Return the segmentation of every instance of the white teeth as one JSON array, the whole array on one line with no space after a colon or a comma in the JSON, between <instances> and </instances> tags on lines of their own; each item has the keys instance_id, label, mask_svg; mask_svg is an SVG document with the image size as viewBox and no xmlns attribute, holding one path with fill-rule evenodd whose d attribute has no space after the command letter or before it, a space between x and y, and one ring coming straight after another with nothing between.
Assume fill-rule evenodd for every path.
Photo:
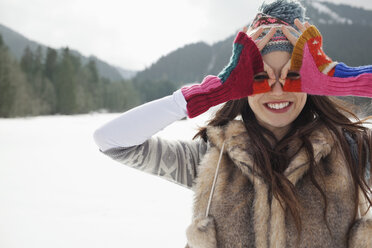
<instances>
[{"instance_id":1,"label":"white teeth","mask_svg":"<svg viewBox=\"0 0 372 248\"><path fill-rule=\"evenodd\" d=\"M278 103L274 104L268 103L267 106L272 109L282 109L288 106L289 104L289 102L285 102L281 103Z\"/></svg>"}]
</instances>

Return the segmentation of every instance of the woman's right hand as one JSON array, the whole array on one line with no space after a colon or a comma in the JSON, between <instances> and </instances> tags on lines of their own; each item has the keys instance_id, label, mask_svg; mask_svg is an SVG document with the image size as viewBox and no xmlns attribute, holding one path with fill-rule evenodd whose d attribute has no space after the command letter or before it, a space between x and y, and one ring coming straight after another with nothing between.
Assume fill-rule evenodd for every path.
<instances>
[{"instance_id":1,"label":"woman's right hand","mask_svg":"<svg viewBox=\"0 0 372 248\"><path fill-rule=\"evenodd\" d=\"M187 112L190 119L203 113L213 106L229 101L246 97L255 93L254 80L255 75L263 72L265 68L260 52L275 34L277 28L273 27L262 39L257 40L264 30L262 27L255 30L245 28L236 35L233 45L233 52L229 63L217 76L209 75L204 78L201 84L198 84L181 88L182 93L187 101ZM248 30L249 36L246 34Z\"/></svg>"}]
</instances>

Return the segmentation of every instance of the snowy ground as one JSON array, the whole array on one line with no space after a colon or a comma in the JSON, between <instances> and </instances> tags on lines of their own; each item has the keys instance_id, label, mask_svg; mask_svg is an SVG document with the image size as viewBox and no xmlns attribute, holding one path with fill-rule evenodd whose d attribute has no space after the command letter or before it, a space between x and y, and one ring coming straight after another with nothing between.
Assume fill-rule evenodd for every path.
<instances>
[{"instance_id":1,"label":"snowy ground","mask_svg":"<svg viewBox=\"0 0 372 248\"><path fill-rule=\"evenodd\" d=\"M87 247L91 248L114 247L183 247L186 243L185 230L191 221L192 205L192 191L167 181L122 165L99 152L92 135L95 129L104 123L118 116L118 114L95 114L91 115L38 117L22 119L0 119L0 248L62 248ZM163 137L187 139L194 135L196 123L203 123L203 117L187 121L176 122L160 133Z\"/></svg>"},{"instance_id":2,"label":"snowy ground","mask_svg":"<svg viewBox=\"0 0 372 248\"><path fill-rule=\"evenodd\" d=\"M191 221L192 205L192 191L167 181L122 165L99 152L92 136L95 129L104 123L118 116L120 114L91 114L93 115L39 117L22 119L0 119L0 248L56 248L149 247L184 247L186 241L185 230ZM202 125L208 116L203 115L192 120L176 122L158 134L164 137L179 139L191 139L197 125Z\"/></svg>"}]
</instances>

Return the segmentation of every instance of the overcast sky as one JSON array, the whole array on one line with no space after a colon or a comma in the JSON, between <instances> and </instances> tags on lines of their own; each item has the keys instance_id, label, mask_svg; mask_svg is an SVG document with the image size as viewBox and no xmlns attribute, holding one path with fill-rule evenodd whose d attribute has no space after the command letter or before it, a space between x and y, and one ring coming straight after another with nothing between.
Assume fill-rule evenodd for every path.
<instances>
[{"instance_id":1,"label":"overcast sky","mask_svg":"<svg viewBox=\"0 0 372 248\"><path fill-rule=\"evenodd\" d=\"M223 39L233 34L244 25L248 23L256 11L262 0L158 0L107 0L103 1L89 0L0 0L0 23L24 35L30 39L55 48L66 46L79 51L85 56L94 55L112 64L120 66L126 69L141 70L149 66L163 55L192 42L204 41L210 44ZM372 9L372 0L331 0L338 3L350 3Z\"/></svg>"}]
</instances>

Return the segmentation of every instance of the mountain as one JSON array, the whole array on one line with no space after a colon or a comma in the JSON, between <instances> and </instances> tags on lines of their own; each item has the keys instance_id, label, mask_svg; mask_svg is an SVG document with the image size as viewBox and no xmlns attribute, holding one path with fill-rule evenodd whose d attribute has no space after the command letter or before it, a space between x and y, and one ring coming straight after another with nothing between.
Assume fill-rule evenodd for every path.
<instances>
[{"instance_id":1,"label":"mountain","mask_svg":"<svg viewBox=\"0 0 372 248\"><path fill-rule=\"evenodd\" d=\"M355 66L372 64L372 10L368 10L343 4L337 4L315 0L304 0L303 3L307 10L307 16L310 17L310 23L315 24L324 35L324 48L327 54L335 60L343 62L351 66ZM187 45L172 52L161 58L143 71L139 72L135 78L137 80L156 80L165 79L171 81L178 87L184 84L195 82L199 82L208 74L218 74L229 61L232 50L232 45L235 35L233 35L223 40L211 45L201 42Z\"/></svg>"},{"instance_id":2,"label":"mountain","mask_svg":"<svg viewBox=\"0 0 372 248\"><path fill-rule=\"evenodd\" d=\"M26 47L29 46L32 51L36 50L38 46L40 46L44 55L46 54L47 46L38 43L28 39L19 33L1 24L0 25L0 32L6 45L8 46L10 51L18 61L20 60ZM78 56L83 64L87 64L91 59L95 61L99 75L102 77L107 78L113 81L119 81L119 80L132 78L138 72L126 70L122 68L112 65L94 56L87 57L82 55L77 51L70 49L71 53L76 56ZM62 52L62 48L57 50L60 54Z\"/></svg>"},{"instance_id":3,"label":"mountain","mask_svg":"<svg viewBox=\"0 0 372 248\"><path fill-rule=\"evenodd\" d=\"M124 69L120 67L115 67L118 72L119 72L122 77L122 78L126 79L130 79L134 77L137 73L137 71L129 70Z\"/></svg>"},{"instance_id":4,"label":"mountain","mask_svg":"<svg viewBox=\"0 0 372 248\"><path fill-rule=\"evenodd\" d=\"M189 44L172 52L165 56L162 56L158 61L154 63L148 68L140 72L136 75L135 80L141 81L150 80L167 80L172 82L177 85L177 87L188 83L201 81L204 76L208 74L216 74L220 70L228 63L231 54L232 44L234 37L230 37L225 40L218 42L211 46L203 42Z\"/></svg>"}]
</instances>

